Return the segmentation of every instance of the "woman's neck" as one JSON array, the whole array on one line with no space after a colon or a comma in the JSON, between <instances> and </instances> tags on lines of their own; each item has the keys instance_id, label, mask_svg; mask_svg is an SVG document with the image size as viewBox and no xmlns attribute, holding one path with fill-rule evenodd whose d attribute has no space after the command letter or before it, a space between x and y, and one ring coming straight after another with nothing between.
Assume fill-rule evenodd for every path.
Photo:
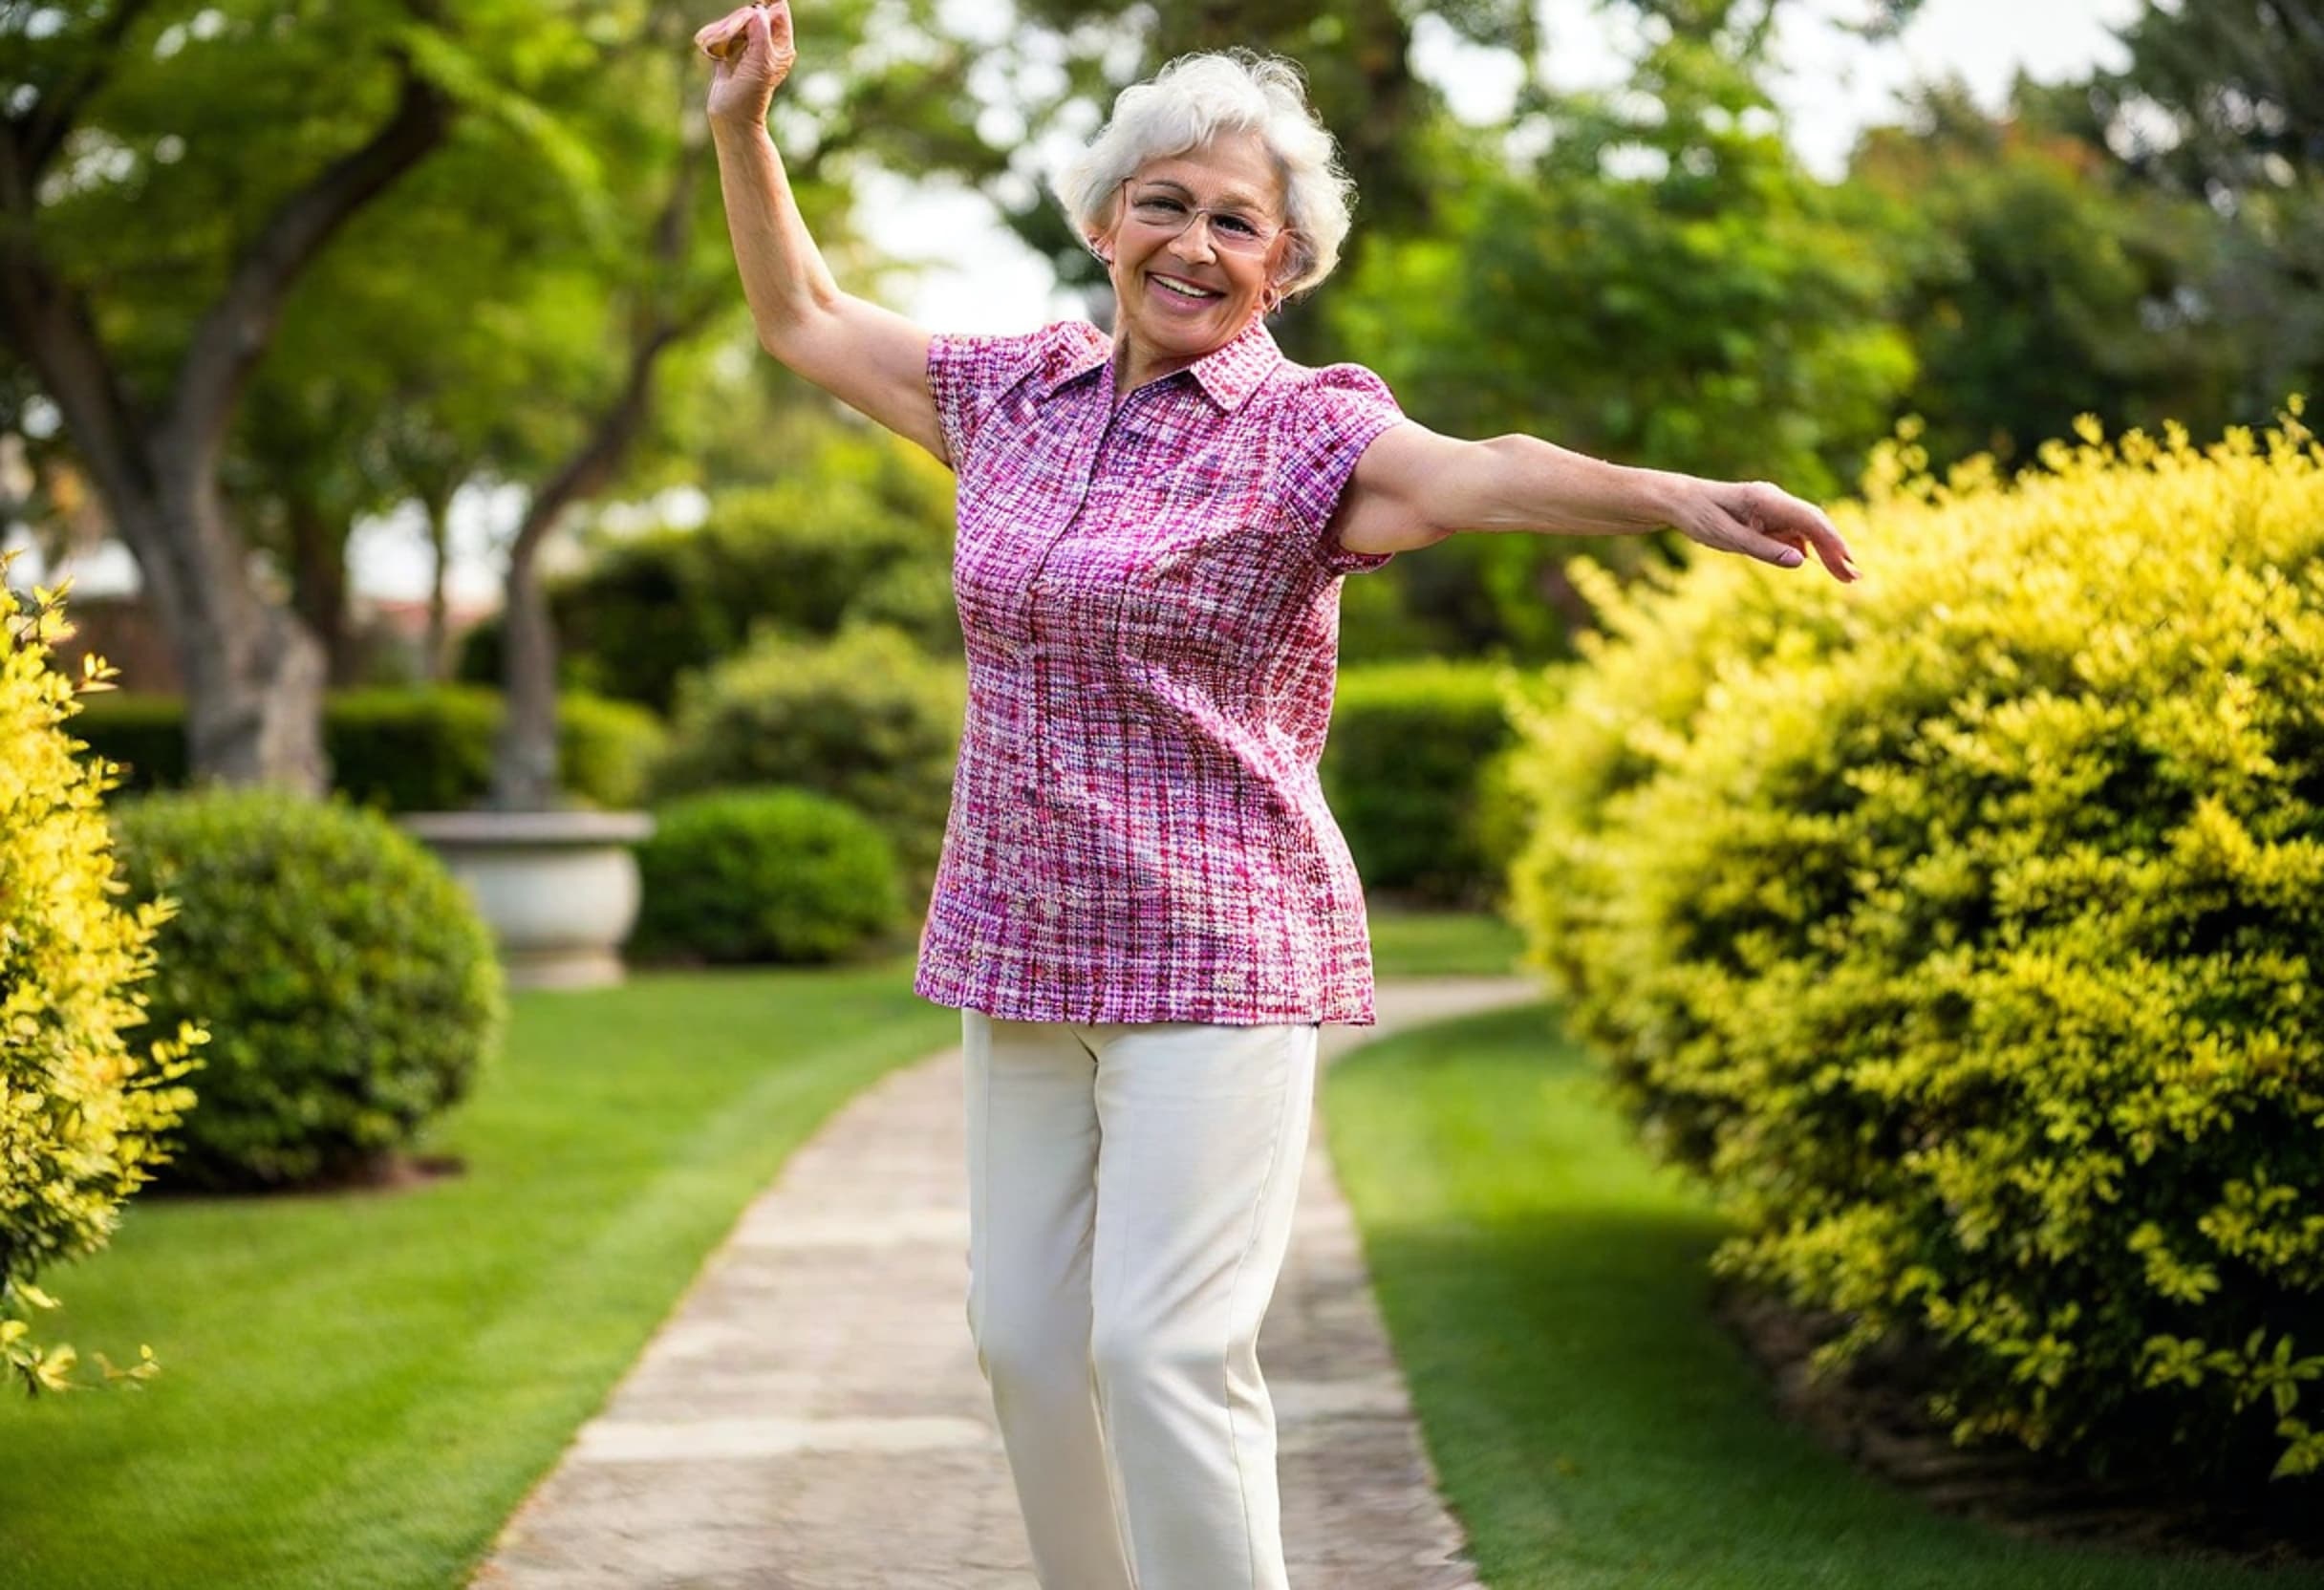
<instances>
[{"instance_id":1,"label":"woman's neck","mask_svg":"<svg viewBox=\"0 0 2324 1590\"><path fill-rule=\"evenodd\" d=\"M1140 347L1125 334L1117 334L1112 354L1113 397L1117 401L1138 388L1193 365L1203 355L1168 355Z\"/></svg>"},{"instance_id":2,"label":"woman's neck","mask_svg":"<svg viewBox=\"0 0 2324 1590\"><path fill-rule=\"evenodd\" d=\"M1123 330L1116 330L1111 356L1114 399L1118 401L1138 388L1192 366L1217 350L1214 348L1193 355L1168 355L1140 345ZM1250 330L1247 324L1236 336L1226 339L1229 344Z\"/></svg>"}]
</instances>

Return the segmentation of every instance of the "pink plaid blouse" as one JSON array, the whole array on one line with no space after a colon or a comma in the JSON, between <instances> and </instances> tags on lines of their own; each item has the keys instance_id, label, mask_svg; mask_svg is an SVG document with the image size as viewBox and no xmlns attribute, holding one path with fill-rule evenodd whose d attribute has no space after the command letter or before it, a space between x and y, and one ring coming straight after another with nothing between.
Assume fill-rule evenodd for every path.
<instances>
[{"instance_id":1,"label":"pink plaid blouse","mask_svg":"<svg viewBox=\"0 0 2324 1590\"><path fill-rule=\"evenodd\" d=\"M915 991L933 1001L1022 1021L1372 1023L1372 967L1361 885L1317 779L1334 692L1341 576L1389 561L1343 549L1325 528L1360 454L1402 415L1383 381L1357 365L1312 370L1288 362L1260 324L1191 367L1112 400L1109 339L1087 322L1062 322L1023 336L934 338L927 376L958 481L954 585L966 642L970 695L943 849L920 948Z\"/></svg>"}]
</instances>

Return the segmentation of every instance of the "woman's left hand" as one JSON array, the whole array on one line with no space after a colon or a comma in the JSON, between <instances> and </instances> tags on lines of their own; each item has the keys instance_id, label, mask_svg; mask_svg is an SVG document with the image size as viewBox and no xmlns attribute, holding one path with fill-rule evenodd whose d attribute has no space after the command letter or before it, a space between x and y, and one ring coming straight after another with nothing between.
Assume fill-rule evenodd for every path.
<instances>
[{"instance_id":1,"label":"woman's left hand","mask_svg":"<svg viewBox=\"0 0 2324 1590\"><path fill-rule=\"evenodd\" d=\"M1673 508L1671 524L1690 540L1713 549L1738 553L1783 568L1800 567L1811 550L1834 577L1850 584L1860 577L1845 542L1828 517L1818 508L1767 482L1735 483L1693 481Z\"/></svg>"}]
</instances>

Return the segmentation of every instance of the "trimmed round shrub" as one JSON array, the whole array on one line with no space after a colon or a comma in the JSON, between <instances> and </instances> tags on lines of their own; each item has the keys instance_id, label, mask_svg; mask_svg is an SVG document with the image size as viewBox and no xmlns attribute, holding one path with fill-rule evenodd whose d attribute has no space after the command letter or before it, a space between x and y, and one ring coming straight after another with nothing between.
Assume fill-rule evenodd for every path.
<instances>
[{"instance_id":1,"label":"trimmed round shrub","mask_svg":"<svg viewBox=\"0 0 2324 1590\"><path fill-rule=\"evenodd\" d=\"M124 804L115 814L125 878L134 899L167 892L180 906L157 941L162 966L149 992L157 1020L199 1014L213 1032L198 1107L189 1115L169 1182L208 1189L269 1188L367 1172L409 1144L428 1121L463 1096L504 1028L504 986L489 932L465 894L430 852L377 813L269 790L210 790L151 796Z\"/></svg>"},{"instance_id":2,"label":"trimmed round shrub","mask_svg":"<svg viewBox=\"0 0 2324 1590\"><path fill-rule=\"evenodd\" d=\"M1706 1174L1739 1225L1718 1265L1842 1320L1819 1358L1834 1365L1886 1339L1907 1342L1937 1377L1931 1406L1963 1442L1990 1437L2207 1482L2315 1474L2324 1463L2324 1026L2316 1008L2324 913L2324 453L2297 427L2196 451L2182 435L2043 449L2044 471L2006 486L1978 465L1939 486L1893 447L1877 467L1868 512L1841 519L1869 575L1858 589L1731 559L1701 561L1668 590L1599 594L1613 634L1559 681L1562 705L1533 731L1521 776L1539 823L1517 877L1518 913L1655 1145Z\"/></svg>"},{"instance_id":3,"label":"trimmed round shrub","mask_svg":"<svg viewBox=\"0 0 2324 1590\"><path fill-rule=\"evenodd\" d=\"M163 1157L161 1138L194 1101L191 1089L175 1084L191 1067L186 1053L203 1036L191 1021L161 1025L162 1038L128 1036L150 1020L140 983L155 966L154 938L172 909L166 900L125 909L112 896L112 839L100 802L112 780L103 763L84 760L65 726L79 707L73 681L51 666L52 642L69 633L55 597L18 598L0 582L0 1375L34 1391L73 1385L76 1357L72 1347L39 1342L27 1314L52 1302L32 1280L51 1265L100 1249L116 1227L120 1207ZM89 684L99 689L110 672L97 664Z\"/></svg>"},{"instance_id":4,"label":"trimmed round shrub","mask_svg":"<svg viewBox=\"0 0 2324 1590\"><path fill-rule=\"evenodd\" d=\"M958 662L933 659L893 628L862 625L827 643L801 643L770 634L682 688L669 749L651 778L657 801L716 788L789 784L828 794L872 819L889 837L917 892L931 882L942 839L964 702L964 678Z\"/></svg>"},{"instance_id":5,"label":"trimmed round shrub","mask_svg":"<svg viewBox=\"0 0 2324 1590\"><path fill-rule=\"evenodd\" d=\"M1661 1149L1709 1176L1740 1225L1719 1264L1846 1322L1821 1357L1838 1364L1883 1339L1910 1339L1939 1377L1932 1405L1963 1442L1989 1437L2211 1481L2315 1472L2324 1457L2324 1036L2314 1005L2324 903L2324 454L2295 429L2196 452L2182 436L2045 448L2042 472L2007 486L1977 466L1944 485L1909 477L1910 448L1883 458L1867 515L1843 520L1869 573L1861 588L1709 559L1662 591L1599 593L1614 634L1561 681L1561 707L1536 728L1522 774L1539 824L1517 875L1518 912Z\"/></svg>"},{"instance_id":6,"label":"trimmed round shrub","mask_svg":"<svg viewBox=\"0 0 2324 1590\"><path fill-rule=\"evenodd\" d=\"M633 949L641 956L683 956L714 962L816 962L835 959L860 949L895 925L901 909L893 849L876 826L842 803L806 789L725 789L675 802L656 811L656 833L637 849L643 896Z\"/></svg>"},{"instance_id":7,"label":"trimmed round shrub","mask_svg":"<svg viewBox=\"0 0 2324 1590\"><path fill-rule=\"evenodd\" d=\"M333 693L324 703L324 735L334 788L353 802L393 812L468 808L481 803L489 787L494 742L504 715L499 693L472 686L366 689ZM659 720L643 707L568 689L558 698L560 782L566 793L592 806L627 810L642 801L648 770L665 739ZM97 754L124 764L122 787L137 792L183 787L187 782L184 703L181 698L119 694L100 698L77 726Z\"/></svg>"},{"instance_id":8,"label":"trimmed round shrub","mask_svg":"<svg viewBox=\"0 0 2324 1590\"><path fill-rule=\"evenodd\" d=\"M1485 778L1490 764L1515 739L1501 697L1504 669L1492 665L1426 660L1346 668L1341 672L1321 774L1329 803L1367 887L1435 904L1480 906L1497 899L1511 853L1489 849L1489 839L1510 830L1485 823Z\"/></svg>"}]
</instances>

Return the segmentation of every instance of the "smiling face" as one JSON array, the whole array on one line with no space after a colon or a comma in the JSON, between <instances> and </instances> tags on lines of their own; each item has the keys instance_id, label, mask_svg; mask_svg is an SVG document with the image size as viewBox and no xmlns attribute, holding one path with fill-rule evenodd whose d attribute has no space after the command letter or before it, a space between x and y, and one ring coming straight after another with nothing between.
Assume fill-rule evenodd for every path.
<instances>
[{"instance_id":1,"label":"smiling face","mask_svg":"<svg viewBox=\"0 0 2324 1590\"><path fill-rule=\"evenodd\" d=\"M1236 131L1182 154L1146 161L1118 192L1113 226L1092 242L1108 260L1117 300L1116 342L1130 386L1192 363L1238 335L1262 310L1268 289L1293 244L1283 226L1283 183L1276 161L1257 133ZM1172 229L1196 208L1211 213L1173 234ZM1267 237L1261 248L1236 248L1234 240Z\"/></svg>"}]
</instances>

